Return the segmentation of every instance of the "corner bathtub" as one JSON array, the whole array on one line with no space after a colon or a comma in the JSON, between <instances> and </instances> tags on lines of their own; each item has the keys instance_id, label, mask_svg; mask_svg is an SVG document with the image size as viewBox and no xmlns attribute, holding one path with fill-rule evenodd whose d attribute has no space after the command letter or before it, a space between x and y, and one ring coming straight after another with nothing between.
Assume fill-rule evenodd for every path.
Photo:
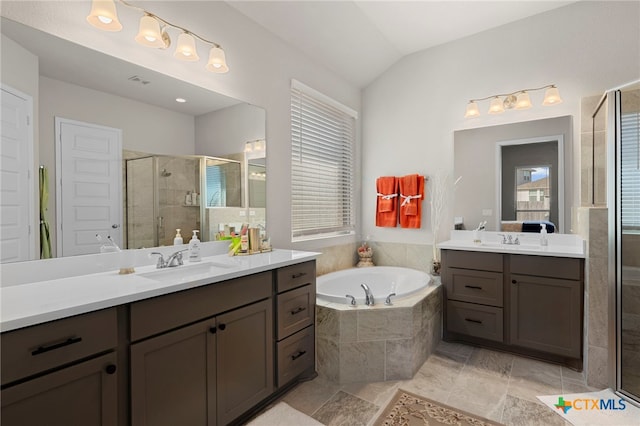
<instances>
[{"instance_id":1,"label":"corner bathtub","mask_svg":"<svg viewBox=\"0 0 640 426\"><path fill-rule=\"evenodd\" d=\"M440 341L442 326L442 286L438 278L416 270L398 267L376 266L343 270L316 277L317 296L316 307L316 348L318 373L336 383L375 382L390 380L404 380L412 378ZM375 299L374 306L366 306L364 290L359 286L364 282L370 287ZM392 298L392 305L387 307L384 303L386 298L392 291L398 294ZM352 307L346 293L356 297L357 305Z\"/></svg>"},{"instance_id":2,"label":"corner bathtub","mask_svg":"<svg viewBox=\"0 0 640 426\"><path fill-rule=\"evenodd\" d=\"M382 266L355 268L338 271L320 276L316 279L318 301L338 303L349 305L351 299L346 297L347 294L354 296L358 306L365 305L365 294L361 284L366 284L370 289L374 297L375 305L382 305L389 294L396 293L391 299L392 303L405 297L412 295L429 286L432 280L431 276L427 273L412 269L400 267Z\"/></svg>"}]
</instances>

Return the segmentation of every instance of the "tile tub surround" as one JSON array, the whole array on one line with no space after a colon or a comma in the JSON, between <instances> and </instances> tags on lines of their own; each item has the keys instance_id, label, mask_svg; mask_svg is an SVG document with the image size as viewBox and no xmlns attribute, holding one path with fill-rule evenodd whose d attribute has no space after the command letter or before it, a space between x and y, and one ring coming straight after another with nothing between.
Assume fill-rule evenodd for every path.
<instances>
[{"instance_id":1,"label":"tile tub surround","mask_svg":"<svg viewBox=\"0 0 640 426\"><path fill-rule=\"evenodd\" d=\"M361 306L353 308L347 305L318 301L316 306L317 368L318 374L332 382L343 384L348 383L411 379L441 340L442 288L439 278L434 278L433 282L424 290L414 295L394 302L394 306L385 306L382 302L373 307Z\"/></svg>"}]
</instances>

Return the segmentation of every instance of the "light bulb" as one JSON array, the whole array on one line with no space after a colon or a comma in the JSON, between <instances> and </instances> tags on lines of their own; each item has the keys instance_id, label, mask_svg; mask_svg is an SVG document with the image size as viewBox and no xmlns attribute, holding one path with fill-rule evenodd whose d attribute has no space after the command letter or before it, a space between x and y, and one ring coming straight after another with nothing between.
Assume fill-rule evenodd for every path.
<instances>
[{"instance_id":1,"label":"light bulb","mask_svg":"<svg viewBox=\"0 0 640 426\"><path fill-rule=\"evenodd\" d=\"M176 48L174 55L176 58L187 61L198 61L199 57L197 53L195 42L195 38L189 33L184 32L179 35Z\"/></svg>"},{"instance_id":2,"label":"light bulb","mask_svg":"<svg viewBox=\"0 0 640 426\"><path fill-rule=\"evenodd\" d=\"M225 73L229 71L226 61L224 50L220 47L213 47L210 51L209 56L208 63L207 61L206 69L212 72L217 73Z\"/></svg>"},{"instance_id":3,"label":"light bulb","mask_svg":"<svg viewBox=\"0 0 640 426\"><path fill-rule=\"evenodd\" d=\"M478 116L480 115L479 110L477 105L474 101L470 101L467 105L465 114L465 118L473 117Z\"/></svg>"},{"instance_id":4,"label":"light bulb","mask_svg":"<svg viewBox=\"0 0 640 426\"><path fill-rule=\"evenodd\" d=\"M92 8L90 13L87 17L87 21L96 28L107 31L121 31L122 26L118 19L116 7L112 0L92 0Z\"/></svg>"}]
</instances>

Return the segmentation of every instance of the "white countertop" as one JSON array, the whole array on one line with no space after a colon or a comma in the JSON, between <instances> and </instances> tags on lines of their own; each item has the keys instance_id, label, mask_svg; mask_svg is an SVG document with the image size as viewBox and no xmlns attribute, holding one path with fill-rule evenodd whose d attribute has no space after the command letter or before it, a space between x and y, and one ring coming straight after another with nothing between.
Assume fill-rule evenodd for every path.
<instances>
[{"instance_id":1,"label":"white countertop","mask_svg":"<svg viewBox=\"0 0 640 426\"><path fill-rule=\"evenodd\" d=\"M203 257L201 263L187 263L182 266L157 270L153 265L137 267L135 273L127 275L119 275L117 271L105 272L9 286L0 288L0 331L4 332L37 324L171 293L274 269L315 259L320 253L289 250L275 250L267 253L230 257L226 255ZM166 277L161 276L166 271Z\"/></svg>"},{"instance_id":2,"label":"white countertop","mask_svg":"<svg viewBox=\"0 0 640 426\"><path fill-rule=\"evenodd\" d=\"M547 234L548 246L540 246L540 234L534 233L518 233L498 232L480 231L481 243L474 242L473 231L451 231L451 239L444 242L438 243L438 248L443 249L488 252L543 256L585 258L585 241L577 235L571 234ZM518 238L521 244L502 244L502 238L501 234L512 235L512 239Z\"/></svg>"}]
</instances>

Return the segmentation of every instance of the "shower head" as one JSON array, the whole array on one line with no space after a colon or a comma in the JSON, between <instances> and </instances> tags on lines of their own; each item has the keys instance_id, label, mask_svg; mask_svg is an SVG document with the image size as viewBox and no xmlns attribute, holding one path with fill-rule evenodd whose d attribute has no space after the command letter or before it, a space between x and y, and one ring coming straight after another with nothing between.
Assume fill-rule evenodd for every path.
<instances>
[{"instance_id":1,"label":"shower head","mask_svg":"<svg viewBox=\"0 0 640 426\"><path fill-rule=\"evenodd\" d=\"M164 169L162 169L161 173L160 171L160 176L164 177L168 177L171 176L172 173L167 171L166 168Z\"/></svg>"}]
</instances>

